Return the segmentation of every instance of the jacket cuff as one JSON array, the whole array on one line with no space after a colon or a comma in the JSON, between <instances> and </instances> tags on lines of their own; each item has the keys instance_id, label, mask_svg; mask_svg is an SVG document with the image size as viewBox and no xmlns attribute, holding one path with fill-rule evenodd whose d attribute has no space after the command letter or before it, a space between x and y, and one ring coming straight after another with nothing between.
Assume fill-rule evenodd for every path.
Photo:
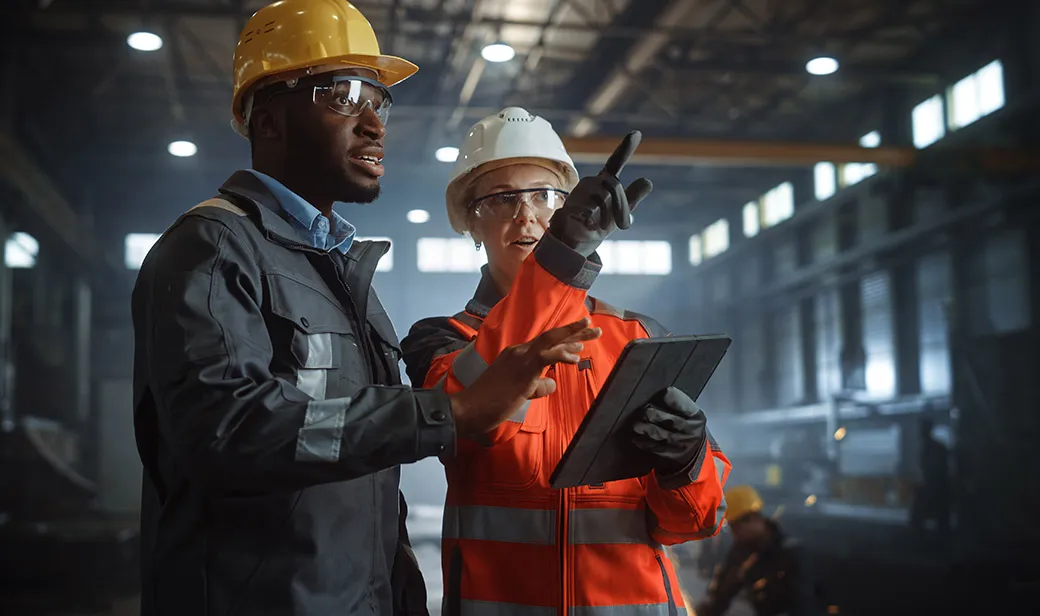
<instances>
[{"instance_id":1,"label":"jacket cuff","mask_svg":"<svg viewBox=\"0 0 1040 616\"><path fill-rule=\"evenodd\" d=\"M419 422L418 451L420 459L433 456L454 456L456 449L456 432L449 395L440 389L422 389L413 391L420 414Z\"/></svg>"},{"instance_id":2,"label":"jacket cuff","mask_svg":"<svg viewBox=\"0 0 1040 616\"><path fill-rule=\"evenodd\" d=\"M663 475L654 472L658 484L662 489L669 490L673 490L681 488L691 484L699 477L702 465L705 459L708 447L708 439L705 438L697 453L690 462L686 464L683 468L676 472Z\"/></svg>"},{"instance_id":3,"label":"jacket cuff","mask_svg":"<svg viewBox=\"0 0 1040 616\"><path fill-rule=\"evenodd\" d=\"M592 285L601 269L602 265L586 259L583 255L572 249L550 233L545 233L534 250L534 255L537 263L544 269L564 284L583 290L588 290Z\"/></svg>"}]
</instances>

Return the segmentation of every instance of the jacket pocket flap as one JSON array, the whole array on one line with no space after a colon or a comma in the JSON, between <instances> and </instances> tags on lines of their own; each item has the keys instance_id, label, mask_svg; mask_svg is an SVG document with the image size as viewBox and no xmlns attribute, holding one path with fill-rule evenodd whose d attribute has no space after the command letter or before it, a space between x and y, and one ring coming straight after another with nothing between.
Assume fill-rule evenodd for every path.
<instances>
[{"instance_id":1,"label":"jacket pocket flap","mask_svg":"<svg viewBox=\"0 0 1040 616\"><path fill-rule=\"evenodd\" d=\"M523 415L520 427L520 431L530 433L541 433L545 431L547 422L547 412L545 398L536 400L530 400L527 405L526 409L522 409L520 413L517 413L511 421L515 420L522 412Z\"/></svg>"},{"instance_id":2,"label":"jacket pocket flap","mask_svg":"<svg viewBox=\"0 0 1040 616\"><path fill-rule=\"evenodd\" d=\"M325 333L346 334L353 333L347 314L336 298L326 295L327 291L319 288L320 282L303 281L281 274L269 274L268 278L272 313L293 323L296 328L308 334Z\"/></svg>"}]
</instances>

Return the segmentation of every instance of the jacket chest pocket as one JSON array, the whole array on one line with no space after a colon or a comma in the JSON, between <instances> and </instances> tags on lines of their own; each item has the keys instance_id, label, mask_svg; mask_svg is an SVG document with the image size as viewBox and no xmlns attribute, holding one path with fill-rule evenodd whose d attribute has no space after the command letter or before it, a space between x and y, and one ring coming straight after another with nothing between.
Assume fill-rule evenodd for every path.
<instances>
[{"instance_id":1,"label":"jacket chest pocket","mask_svg":"<svg viewBox=\"0 0 1040 616\"><path fill-rule=\"evenodd\" d=\"M365 372L363 356L351 321L336 301L317 288L320 282L298 280L285 275L268 275L270 309L275 321L272 325L272 340L275 350L275 362L284 364L284 370L293 374L296 387L316 400L347 395L363 383ZM350 381L346 386L340 385L340 380Z\"/></svg>"},{"instance_id":2,"label":"jacket chest pocket","mask_svg":"<svg viewBox=\"0 0 1040 616\"><path fill-rule=\"evenodd\" d=\"M543 474L545 448L544 443L547 420L546 398L535 400L504 423L498 430L503 431L506 440L480 450L472 465L478 474L479 483L491 491L510 491L526 489L535 485Z\"/></svg>"}]
</instances>

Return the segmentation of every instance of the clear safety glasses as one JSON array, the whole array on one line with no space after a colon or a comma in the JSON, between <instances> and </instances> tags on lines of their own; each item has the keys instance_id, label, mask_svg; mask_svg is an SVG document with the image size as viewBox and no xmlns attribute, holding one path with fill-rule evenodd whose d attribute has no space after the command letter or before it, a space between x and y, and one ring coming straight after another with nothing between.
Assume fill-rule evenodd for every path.
<instances>
[{"instance_id":1,"label":"clear safety glasses","mask_svg":"<svg viewBox=\"0 0 1040 616\"><path fill-rule=\"evenodd\" d=\"M472 201L470 206L477 217L490 217L500 220L514 220L520 213L522 207L526 205L539 220L547 221L551 218L555 211L561 208L568 194L566 191L546 188L533 188L500 192L480 197Z\"/></svg>"},{"instance_id":2,"label":"clear safety glasses","mask_svg":"<svg viewBox=\"0 0 1040 616\"><path fill-rule=\"evenodd\" d=\"M348 117L356 117L361 115L366 107L370 107L383 125L387 124L390 108L392 104L392 97L388 89L377 81L368 78L348 76L335 76L330 85L313 87L313 101L317 104L322 104L335 112Z\"/></svg>"},{"instance_id":3,"label":"clear safety glasses","mask_svg":"<svg viewBox=\"0 0 1040 616\"><path fill-rule=\"evenodd\" d=\"M297 81L293 80L262 90L253 106L258 106L277 96L305 91L308 86L312 89L312 101L316 104L325 106L337 113L349 117L359 117L366 108L371 108L384 126L387 124L392 97L388 89L376 80L358 76L335 76L330 79L326 78L315 84L319 77Z\"/></svg>"}]
</instances>

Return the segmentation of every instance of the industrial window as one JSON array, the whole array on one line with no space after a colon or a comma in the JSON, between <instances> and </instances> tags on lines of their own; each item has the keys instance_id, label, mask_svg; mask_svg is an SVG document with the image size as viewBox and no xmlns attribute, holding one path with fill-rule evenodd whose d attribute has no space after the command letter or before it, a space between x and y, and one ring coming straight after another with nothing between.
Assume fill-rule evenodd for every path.
<instances>
[{"instance_id":1,"label":"industrial window","mask_svg":"<svg viewBox=\"0 0 1040 616\"><path fill-rule=\"evenodd\" d=\"M729 225L727 219L721 219L704 229L702 238L703 242L703 256L706 259L716 256L727 250L729 246Z\"/></svg>"},{"instance_id":2,"label":"industrial window","mask_svg":"<svg viewBox=\"0 0 1040 616\"><path fill-rule=\"evenodd\" d=\"M829 162L818 162L814 167L814 190L816 199L821 201L829 198L835 194L837 189L836 170L834 164Z\"/></svg>"},{"instance_id":3,"label":"industrial window","mask_svg":"<svg viewBox=\"0 0 1040 616\"><path fill-rule=\"evenodd\" d=\"M830 400L832 394L838 393L842 387L842 375L840 353L842 345L841 318L841 307L838 291L834 289L824 289L814 298L814 318L816 350L816 388L820 400Z\"/></svg>"},{"instance_id":4,"label":"industrial window","mask_svg":"<svg viewBox=\"0 0 1040 616\"><path fill-rule=\"evenodd\" d=\"M27 269L35 266L39 250L39 246L37 241L33 236L23 232L17 232L9 236L5 243L4 262L6 267L14 269Z\"/></svg>"},{"instance_id":5,"label":"industrial window","mask_svg":"<svg viewBox=\"0 0 1040 616\"><path fill-rule=\"evenodd\" d=\"M760 230L760 214L758 202L748 202L743 208L743 232L746 237L750 238L756 236Z\"/></svg>"},{"instance_id":6,"label":"industrial window","mask_svg":"<svg viewBox=\"0 0 1040 616\"><path fill-rule=\"evenodd\" d=\"M896 394L894 323L891 278L887 272L882 272L865 276L860 282L862 312L863 316L863 348L865 355L865 386L869 397L880 399L890 399Z\"/></svg>"},{"instance_id":7,"label":"industrial window","mask_svg":"<svg viewBox=\"0 0 1040 616\"><path fill-rule=\"evenodd\" d=\"M875 164L871 163L849 163L842 166L841 173L841 185L844 187L851 186L877 173L877 168ZM861 147L868 148L875 148L879 146L881 141L880 135L877 131L873 131L861 137L859 141Z\"/></svg>"},{"instance_id":8,"label":"industrial window","mask_svg":"<svg viewBox=\"0 0 1040 616\"><path fill-rule=\"evenodd\" d=\"M958 82L947 91L947 102L949 110L948 126L951 131L962 128L1003 107L1005 102L1002 63L996 60Z\"/></svg>"},{"instance_id":9,"label":"industrial window","mask_svg":"<svg viewBox=\"0 0 1040 616\"><path fill-rule=\"evenodd\" d=\"M161 234L143 233L132 233L125 236L124 247L124 257L126 268L133 270L139 270L149 251L158 240Z\"/></svg>"},{"instance_id":10,"label":"industrial window","mask_svg":"<svg viewBox=\"0 0 1040 616\"><path fill-rule=\"evenodd\" d=\"M455 273L464 272L477 272L487 261L486 250L476 250L472 240L464 238L436 238L428 237L417 240L417 266L420 272L451 272Z\"/></svg>"},{"instance_id":11,"label":"industrial window","mask_svg":"<svg viewBox=\"0 0 1040 616\"><path fill-rule=\"evenodd\" d=\"M791 305L777 310L776 314L772 317L775 343L773 351L773 364L775 371L775 403L781 407L792 406L805 398L805 379L804 372L802 324L798 305Z\"/></svg>"},{"instance_id":12,"label":"industrial window","mask_svg":"<svg viewBox=\"0 0 1040 616\"><path fill-rule=\"evenodd\" d=\"M922 257L917 264L916 275L919 333L919 375L921 392L927 394L946 393L950 391L951 380L948 329L945 307L951 295L951 258L948 252L937 252Z\"/></svg>"},{"instance_id":13,"label":"industrial window","mask_svg":"<svg viewBox=\"0 0 1040 616\"><path fill-rule=\"evenodd\" d=\"M696 266L701 264L703 260L703 251L701 238L699 234L697 234L690 237L689 242L689 260L692 265Z\"/></svg>"},{"instance_id":14,"label":"industrial window","mask_svg":"<svg viewBox=\"0 0 1040 616\"><path fill-rule=\"evenodd\" d=\"M765 318L758 315L748 315L742 319L738 336L732 337L735 348L741 386L738 391L740 407L746 411L754 411L767 408L771 401L767 388L762 386L767 377L769 366L769 355L766 341Z\"/></svg>"},{"instance_id":15,"label":"industrial window","mask_svg":"<svg viewBox=\"0 0 1040 616\"><path fill-rule=\"evenodd\" d=\"M394 251L393 244L389 237L355 237L356 241L391 241L391 246L378 263L376 269L377 272L387 272L393 270L393 257Z\"/></svg>"},{"instance_id":16,"label":"industrial window","mask_svg":"<svg viewBox=\"0 0 1040 616\"><path fill-rule=\"evenodd\" d=\"M775 187L764 195L761 202L762 214L761 219L763 228L769 228L790 218L794 213L794 204L793 185L788 181Z\"/></svg>"},{"instance_id":17,"label":"industrial window","mask_svg":"<svg viewBox=\"0 0 1040 616\"><path fill-rule=\"evenodd\" d=\"M614 241L603 241L597 251L603 263L602 274L653 275L666 275L672 272L671 245L668 241L632 241L628 240Z\"/></svg>"},{"instance_id":18,"label":"industrial window","mask_svg":"<svg viewBox=\"0 0 1040 616\"><path fill-rule=\"evenodd\" d=\"M945 124L943 118L943 100L940 95L936 95L917 105L912 111L913 141L916 148L924 148L936 142L945 136Z\"/></svg>"}]
</instances>

